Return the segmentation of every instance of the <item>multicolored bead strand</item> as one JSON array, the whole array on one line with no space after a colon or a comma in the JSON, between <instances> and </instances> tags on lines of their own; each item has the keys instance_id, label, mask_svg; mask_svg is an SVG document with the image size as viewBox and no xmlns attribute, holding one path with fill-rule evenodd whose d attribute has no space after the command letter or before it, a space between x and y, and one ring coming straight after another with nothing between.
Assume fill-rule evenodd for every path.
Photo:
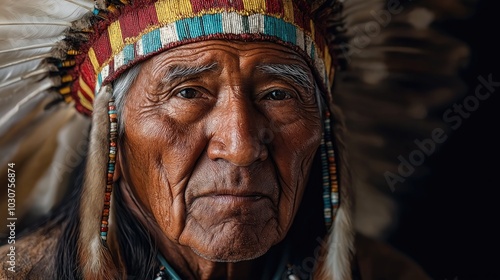
<instances>
[{"instance_id":1,"label":"multicolored bead strand","mask_svg":"<svg viewBox=\"0 0 500 280\"><path fill-rule=\"evenodd\" d=\"M336 163L334 151L332 137L330 113L327 112L324 119L324 130L321 142L321 156L323 191L324 213L325 224L328 230L331 227L337 210L339 206L339 194Z\"/></svg>"},{"instance_id":2,"label":"multicolored bead strand","mask_svg":"<svg viewBox=\"0 0 500 280\"><path fill-rule=\"evenodd\" d=\"M328 113L327 111L326 116L324 123L325 127L325 136L326 148L328 163L328 172L330 179L331 204L332 210L332 222L335 218L335 215L339 206L339 190L338 185L337 170L334 151L330 121L331 122L329 111Z\"/></svg>"},{"instance_id":3,"label":"multicolored bead strand","mask_svg":"<svg viewBox=\"0 0 500 280\"><path fill-rule=\"evenodd\" d=\"M113 97L108 104L108 112L110 125L109 130L109 156L108 160L107 181L105 192L104 202L104 206L102 214L100 234L103 241L107 241L108 226L111 196L113 185L113 177L115 169L116 158L117 142L117 128L118 128L116 108Z\"/></svg>"},{"instance_id":4,"label":"multicolored bead strand","mask_svg":"<svg viewBox=\"0 0 500 280\"><path fill-rule=\"evenodd\" d=\"M323 196L324 214L325 224L327 229L331 227L332 219L331 195L330 184L330 180L327 155L327 150L325 142L325 133L323 132L322 136L320 150L321 148L321 158L322 174Z\"/></svg>"}]
</instances>

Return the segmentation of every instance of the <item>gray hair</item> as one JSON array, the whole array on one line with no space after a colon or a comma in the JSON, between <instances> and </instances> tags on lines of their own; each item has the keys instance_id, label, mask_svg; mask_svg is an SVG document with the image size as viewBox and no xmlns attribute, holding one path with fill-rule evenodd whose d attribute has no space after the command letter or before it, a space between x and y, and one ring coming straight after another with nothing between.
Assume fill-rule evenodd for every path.
<instances>
[{"instance_id":1,"label":"gray hair","mask_svg":"<svg viewBox=\"0 0 500 280\"><path fill-rule=\"evenodd\" d=\"M314 89L317 103L318 109L319 109L320 117L323 118L325 110L326 107L327 109L327 103L325 99L325 95L321 90L317 83L316 82L314 83L315 87Z\"/></svg>"},{"instance_id":2,"label":"gray hair","mask_svg":"<svg viewBox=\"0 0 500 280\"><path fill-rule=\"evenodd\" d=\"M113 84L113 96L115 99L115 103L118 119L118 135L120 139L125 132L124 117L124 112L125 98L133 83L137 77L139 73L141 68L141 64L137 64L128 70L116 79Z\"/></svg>"}]
</instances>

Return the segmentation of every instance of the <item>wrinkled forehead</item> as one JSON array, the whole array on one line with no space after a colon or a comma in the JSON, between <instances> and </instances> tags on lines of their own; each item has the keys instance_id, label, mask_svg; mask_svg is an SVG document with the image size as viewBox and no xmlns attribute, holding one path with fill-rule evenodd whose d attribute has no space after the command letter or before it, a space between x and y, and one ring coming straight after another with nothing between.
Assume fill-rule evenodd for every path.
<instances>
[{"instance_id":1,"label":"wrinkled forehead","mask_svg":"<svg viewBox=\"0 0 500 280\"><path fill-rule=\"evenodd\" d=\"M286 71L287 68L300 70L309 80L313 80L312 70L305 59L299 54L293 50L274 43L266 42L246 42L223 40L209 40L211 41L198 42L181 46L154 56L144 63L144 67L150 67L153 73L164 73L175 69L179 70L185 68L198 68L201 70L223 70L231 72L252 71L260 70L273 67Z\"/></svg>"}]
</instances>

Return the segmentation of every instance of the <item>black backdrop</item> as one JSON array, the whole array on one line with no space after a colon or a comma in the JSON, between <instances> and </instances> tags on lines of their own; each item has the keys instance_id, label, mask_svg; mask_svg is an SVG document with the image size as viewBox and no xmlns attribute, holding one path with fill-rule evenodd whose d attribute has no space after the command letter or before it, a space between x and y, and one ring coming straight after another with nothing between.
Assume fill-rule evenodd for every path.
<instances>
[{"instance_id":1,"label":"black backdrop","mask_svg":"<svg viewBox=\"0 0 500 280\"><path fill-rule=\"evenodd\" d=\"M404 206L398 228L390 238L390 243L416 260L435 280L500 279L500 180L500 101L500 86L489 98L481 102L477 110L471 113L470 117L442 144L440 150L429 158L427 163L431 168L432 174L424 179L412 180L419 192L411 197L401 197ZM456 101L460 105L468 95L474 95L479 76L487 77L491 74L494 81L500 82L500 1L492 0L484 0L479 2L477 11L470 18L447 22L440 25L446 31L469 44L471 51L471 61L461 74L468 87L467 95Z\"/></svg>"}]
</instances>

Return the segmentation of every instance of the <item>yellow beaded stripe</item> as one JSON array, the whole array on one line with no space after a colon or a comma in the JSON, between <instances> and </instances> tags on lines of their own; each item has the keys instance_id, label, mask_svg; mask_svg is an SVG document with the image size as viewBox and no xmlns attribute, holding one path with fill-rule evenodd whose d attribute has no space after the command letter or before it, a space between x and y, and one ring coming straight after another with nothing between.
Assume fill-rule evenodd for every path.
<instances>
[{"instance_id":1,"label":"yellow beaded stripe","mask_svg":"<svg viewBox=\"0 0 500 280\"><path fill-rule=\"evenodd\" d=\"M108 28L108 33L109 35L112 52L114 54L120 52L124 47L124 42L122 37L122 33L119 21L112 22Z\"/></svg>"}]
</instances>

